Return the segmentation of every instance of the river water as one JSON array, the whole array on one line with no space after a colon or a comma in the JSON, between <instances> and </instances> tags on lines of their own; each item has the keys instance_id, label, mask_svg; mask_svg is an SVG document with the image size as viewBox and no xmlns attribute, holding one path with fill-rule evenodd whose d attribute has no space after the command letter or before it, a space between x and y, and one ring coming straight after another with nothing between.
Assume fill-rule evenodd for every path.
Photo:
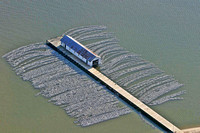
<instances>
[{"instance_id":1,"label":"river water","mask_svg":"<svg viewBox=\"0 0 200 133\"><path fill-rule=\"evenodd\" d=\"M165 0L153 0L149 1L139 0L104 0L100 1L96 0L87 0L81 1L75 0L71 1L61 0L37 0L33 1L17 0L0 0L0 56L18 47L32 43L44 41L52 37L58 36L70 28L88 25L104 25L108 27L108 31L113 32L120 41L121 46L135 53L142 55L143 58L156 64L160 69L164 70L167 74L172 75L181 83L185 85L181 90L187 90L187 93L183 95L184 100L165 103L152 108L162 115L177 126L181 128L191 127L200 125L200 89L199 85L200 73L200 10L200 1L196 1L176 0L177 1ZM125 133L134 132L138 133L149 132L161 132L157 129L154 129L143 122L137 114L133 113L86 128L82 128L73 124L73 119L67 116L63 110L56 106L50 103L44 97L34 97L38 90L34 90L30 83L22 81L14 72L4 59L0 57L0 132L16 133L43 132L91 133L113 132L118 133L124 132Z\"/></svg>"}]
</instances>

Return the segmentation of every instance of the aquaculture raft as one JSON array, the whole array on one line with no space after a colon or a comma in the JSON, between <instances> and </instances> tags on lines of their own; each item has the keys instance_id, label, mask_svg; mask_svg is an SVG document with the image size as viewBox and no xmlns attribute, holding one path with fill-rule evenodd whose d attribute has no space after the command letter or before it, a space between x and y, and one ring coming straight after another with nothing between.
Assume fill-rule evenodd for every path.
<instances>
[{"instance_id":1,"label":"aquaculture raft","mask_svg":"<svg viewBox=\"0 0 200 133\"><path fill-rule=\"evenodd\" d=\"M171 132L172 131L152 116L148 114L149 112L145 110L145 106L143 110L136 105L130 100L136 100L131 98L128 94L135 96L136 99L139 105L142 101L144 105L152 106L158 105L170 101L183 99L180 95L184 94L185 90L177 91L183 84L179 83L173 76L167 75L154 64L145 60L139 55L126 50L118 44L119 40L111 33L103 32L106 28L105 26L95 26L84 26L70 29L64 33L61 37L51 39L46 42L49 46L43 44L43 42L27 45L16 49L8 53L3 56L12 67L16 74L26 81L30 81L34 87L41 91L36 95L41 95L50 99L47 101L54 103L54 104L63 108L68 115L75 118L75 124L83 126L88 126L124 115L134 111L127 106L119 105L119 101L118 96L131 105L134 106L143 120L147 123L150 123L142 117L145 115L166 131ZM88 63L82 61L78 58L70 54L70 52L66 51L66 47L61 46L61 41L64 36L71 36L75 41L79 42L94 52L101 57L103 63L99 65L98 69L101 73L86 65ZM91 79L86 73L93 77L98 80ZM111 93L107 90L109 89L115 93ZM72 40L67 39L67 43ZM78 68L81 68L85 71L82 71ZM154 125L150 124L152 127L156 127ZM74 54L75 50L71 52ZM116 87L114 83L118 84ZM174 127L175 131L178 129ZM125 95L123 92L124 89Z\"/></svg>"},{"instance_id":2,"label":"aquaculture raft","mask_svg":"<svg viewBox=\"0 0 200 133\"><path fill-rule=\"evenodd\" d=\"M114 82L108 78L100 72L94 68L89 66L84 63L79 59L72 54L67 51L61 47L60 46L60 38L62 37L56 37L58 38L51 39L46 41L47 45L48 45L54 49L56 50L67 58L71 60L76 64L86 71L88 73L102 82L107 85L110 89L116 93L130 104L136 107L144 114L160 125L162 127L172 132L176 132L181 133L182 131L177 127L171 123L163 117L143 103L135 97L122 88Z\"/></svg>"}]
</instances>

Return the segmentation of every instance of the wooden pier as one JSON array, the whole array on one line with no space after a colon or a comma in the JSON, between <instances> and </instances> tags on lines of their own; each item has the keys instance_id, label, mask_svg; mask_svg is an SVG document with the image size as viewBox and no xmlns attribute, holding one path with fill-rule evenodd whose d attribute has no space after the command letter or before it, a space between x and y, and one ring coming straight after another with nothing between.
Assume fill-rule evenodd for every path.
<instances>
[{"instance_id":1,"label":"wooden pier","mask_svg":"<svg viewBox=\"0 0 200 133\"><path fill-rule=\"evenodd\" d=\"M51 39L46 41L49 46L56 50L61 54L84 70L89 74L95 78L99 80L104 84L112 91L116 93L117 93L118 96L123 99L131 105L133 106L143 114L149 118L162 128L167 131L169 132L180 133L190 133L191 130L186 130L188 129L182 130L180 129L170 122L156 112L146 105L139 100L128 92L122 88L114 82L108 78L96 69L87 65L79 59L72 54L65 50L60 45L60 38L62 37L56 37L58 38ZM193 132L196 133L198 132ZM199 130L198 131L200 130L198 127Z\"/></svg>"},{"instance_id":2,"label":"wooden pier","mask_svg":"<svg viewBox=\"0 0 200 133\"><path fill-rule=\"evenodd\" d=\"M200 133L200 127L196 127L192 128L184 129L182 131L185 133Z\"/></svg>"}]
</instances>

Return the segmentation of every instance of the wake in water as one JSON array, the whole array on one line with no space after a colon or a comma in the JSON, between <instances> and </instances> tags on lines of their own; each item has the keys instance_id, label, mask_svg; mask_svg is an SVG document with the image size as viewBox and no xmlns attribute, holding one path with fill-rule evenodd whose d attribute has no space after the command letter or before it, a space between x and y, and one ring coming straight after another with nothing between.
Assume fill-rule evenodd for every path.
<instances>
[{"instance_id":1,"label":"wake in water","mask_svg":"<svg viewBox=\"0 0 200 133\"><path fill-rule=\"evenodd\" d=\"M87 126L117 117L131 112L132 110L125 106L119 106L119 100L102 85L96 81L88 77L86 73L85 73L74 65L68 60L63 57L43 43L32 44L21 47L8 53L3 56L13 68L20 77L24 80L31 81L32 85L41 91L36 95L42 95L47 98L49 98L49 101L63 108L69 116L76 118L75 123L82 126ZM87 46L89 48L102 57L103 62L100 66L100 71L121 86L131 94L135 96L147 105L157 105L162 104L168 101L184 99L179 96L185 93L185 91L177 91L182 85L171 76L167 75L153 64L143 59L138 55L130 52L121 47L118 43L119 41L110 33L105 32L106 26L93 26L87 26L71 29L63 33L71 36Z\"/></svg>"}]
</instances>

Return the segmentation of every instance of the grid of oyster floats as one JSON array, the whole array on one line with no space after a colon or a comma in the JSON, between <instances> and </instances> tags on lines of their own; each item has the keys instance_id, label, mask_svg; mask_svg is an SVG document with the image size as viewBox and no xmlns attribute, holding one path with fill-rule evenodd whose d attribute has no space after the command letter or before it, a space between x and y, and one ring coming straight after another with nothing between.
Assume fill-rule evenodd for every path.
<instances>
[{"instance_id":1,"label":"grid of oyster floats","mask_svg":"<svg viewBox=\"0 0 200 133\"><path fill-rule=\"evenodd\" d=\"M63 108L69 116L74 117L75 119L74 123L83 126L87 126L124 115L132 112L132 109L121 103L118 98L106 89L103 85L91 78L84 72L77 67L68 60L49 47L43 42L40 43L32 44L18 48L8 53L3 56L9 63L15 71L23 80L30 81L35 88L40 90L39 94L49 99L49 101ZM118 40L114 37L112 33L105 32L106 28L105 26L85 26L83 27L73 28L64 33L71 36L102 57L102 63L100 66L100 71L108 77L147 105L157 105L172 100L178 100L184 98L178 97L186 92L184 90L178 91L178 89L184 84L180 84L173 76L167 75L153 64L143 59L138 55L130 52L118 45Z\"/></svg>"}]
</instances>

